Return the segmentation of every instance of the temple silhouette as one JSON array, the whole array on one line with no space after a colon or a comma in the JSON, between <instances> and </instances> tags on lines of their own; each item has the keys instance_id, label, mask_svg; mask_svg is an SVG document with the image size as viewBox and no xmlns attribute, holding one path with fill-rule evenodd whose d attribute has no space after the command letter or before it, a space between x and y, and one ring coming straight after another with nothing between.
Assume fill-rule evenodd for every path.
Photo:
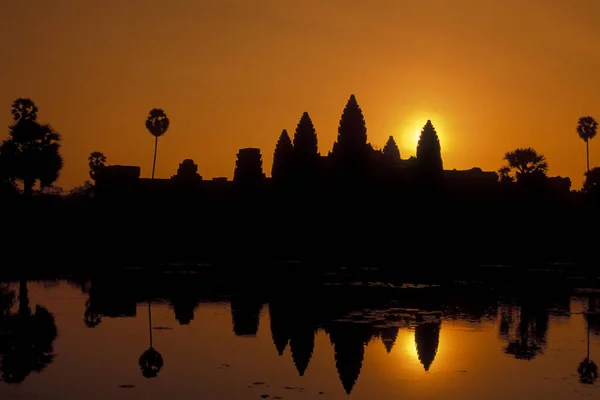
<instances>
[{"instance_id":1,"label":"temple silhouette","mask_svg":"<svg viewBox=\"0 0 600 400\"><path fill-rule=\"evenodd\" d=\"M366 122L355 96L351 95L343 111L338 128L338 136L331 151L323 156L318 150L318 135L309 114L304 111L291 139L287 130L283 130L276 143L270 177L266 177L260 148L243 148L238 151L232 181L219 177L205 181L198 172L198 167L191 158L184 160L170 179L141 178L141 168L136 166L108 165L97 171L96 183L98 196L102 198L121 198L128 196L156 196L180 193L210 196L214 193L226 190L233 191L237 187L250 187L266 189L313 190L323 192L348 186L388 188L411 190L422 189L435 184L442 184L461 192L482 192L497 191L502 188L496 171L484 171L477 167L467 170L444 170L442 158L442 146L432 121L426 121L417 147L416 156L403 159L394 138L390 136L382 149L378 150L368 140ZM569 192L571 184L569 178L553 177L547 183L558 192Z\"/></svg>"}]
</instances>

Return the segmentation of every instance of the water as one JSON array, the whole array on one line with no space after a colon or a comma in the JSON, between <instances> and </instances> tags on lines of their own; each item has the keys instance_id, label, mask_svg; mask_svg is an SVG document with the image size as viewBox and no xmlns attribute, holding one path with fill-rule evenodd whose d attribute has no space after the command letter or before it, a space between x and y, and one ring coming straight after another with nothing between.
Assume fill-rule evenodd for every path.
<instances>
[{"instance_id":1,"label":"water","mask_svg":"<svg viewBox=\"0 0 600 400\"><path fill-rule=\"evenodd\" d=\"M67 281L37 282L27 282L28 303L18 304L19 283L3 284L4 300L11 289L15 296L10 312L0 319L1 399L121 399L142 398L165 399L425 399L567 399L600 396L600 382L582 383L577 368L587 353L589 319L591 359L600 359L600 309L599 295L570 290L526 296L520 293L484 290L477 291L416 286L389 292L381 297L339 288L335 295L325 291L312 302L299 301L294 295L272 298L269 303L252 296L185 296L175 293L171 299L154 298L150 314L148 302L117 287L95 292L88 282L82 285ZM140 366L140 357L151 346L162 360L144 372ZM31 314L17 321L20 306L31 309ZM57 332L53 341L53 323L38 305L52 313ZM16 329L30 329L18 339L10 333ZM37 323L21 322L35 319L38 312Z\"/></svg>"}]
</instances>

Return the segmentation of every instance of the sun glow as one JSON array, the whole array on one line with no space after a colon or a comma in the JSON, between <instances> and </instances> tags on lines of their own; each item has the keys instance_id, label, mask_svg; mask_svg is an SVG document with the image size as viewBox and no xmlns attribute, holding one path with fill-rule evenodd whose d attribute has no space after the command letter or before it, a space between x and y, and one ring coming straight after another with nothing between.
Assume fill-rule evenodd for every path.
<instances>
[{"instance_id":1,"label":"sun glow","mask_svg":"<svg viewBox=\"0 0 600 400\"><path fill-rule=\"evenodd\" d=\"M422 130L428 119L431 120L437 133L443 149L448 149L447 137L447 133L445 129L445 121L439 114L433 113L423 113L401 120L398 126L398 138L399 140L398 145L403 149L415 152Z\"/></svg>"}]
</instances>

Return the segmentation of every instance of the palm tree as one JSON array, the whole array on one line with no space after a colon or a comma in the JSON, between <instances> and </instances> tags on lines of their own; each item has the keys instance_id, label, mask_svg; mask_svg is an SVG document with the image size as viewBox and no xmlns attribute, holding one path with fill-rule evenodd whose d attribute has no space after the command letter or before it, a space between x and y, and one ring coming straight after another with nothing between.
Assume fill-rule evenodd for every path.
<instances>
[{"instance_id":1,"label":"palm tree","mask_svg":"<svg viewBox=\"0 0 600 400\"><path fill-rule=\"evenodd\" d=\"M583 361L579 364L578 369L579 378L581 383L586 384L593 384L598 377L598 368L596 364L590 358L590 326L589 321L586 323L587 327L587 354ZM588 307L587 316L591 313Z\"/></svg>"},{"instance_id":2,"label":"palm tree","mask_svg":"<svg viewBox=\"0 0 600 400\"><path fill-rule=\"evenodd\" d=\"M587 116L579 118L576 130L581 139L586 143L586 151L587 169L588 173L590 170L589 155L589 140L593 139L597 133L598 123L592 116Z\"/></svg>"},{"instance_id":3,"label":"palm tree","mask_svg":"<svg viewBox=\"0 0 600 400\"><path fill-rule=\"evenodd\" d=\"M11 106L11 113L15 122L18 122L22 120L29 120L33 122L37 121L37 116L38 108L32 100L28 98L18 98L14 100Z\"/></svg>"},{"instance_id":4,"label":"palm tree","mask_svg":"<svg viewBox=\"0 0 600 400\"><path fill-rule=\"evenodd\" d=\"M93 151L90 155L88 159L88 163L90 170L89 174L91 179L95 181L97 171L105 166L106 160L106 156L102 153L97 151Z\"/></svg>"},{"instance_id":5,"label":"palm tree","mask_svg":"<svg viewBox=\"0 0 600 400\"><path fill-rule=\"evenodd\" d=\"M504 159L507 163L506 165L499 169L499 174L502 180L508 181L513 179L520 182L529 178L546 177L548 166L545 156L539 154L532 148L519 148L505 154ZM514 176L514 179L511 174L511 172Z\"/></svg>"},{"instance_id":6,"label":"palm tree","mask_svg":"<svg viewBox=\"0 0 600 400\"><path fill-rule=\"evenodd\" d=\"M156 159L158 140L159 137L165 134L169 127L170 122L164 110L155 108L150 111L146 121L146 127L151 134L155 137L155 141L154 158L152 172L152 180L154 178Z\"/></svg>"},{"instance_id":7,"label":"palm tree","mask_svg":"<svg viewBox=\"0 0 600 400\"><path fill-rule=\"evenodd\" d=\"M0 147L0 153L3 159L3 165L8 169L8 173L11 179L23 181L24 193L28 196L32 194L34 185L39 181L41 188L49 186L57 180L64 163L62 157L59 152L60 148L60 134L47 124L42 125L31 119L20 118L17 122L9 127L9 139L5 140Z\"/></svg>"}]
</instances>

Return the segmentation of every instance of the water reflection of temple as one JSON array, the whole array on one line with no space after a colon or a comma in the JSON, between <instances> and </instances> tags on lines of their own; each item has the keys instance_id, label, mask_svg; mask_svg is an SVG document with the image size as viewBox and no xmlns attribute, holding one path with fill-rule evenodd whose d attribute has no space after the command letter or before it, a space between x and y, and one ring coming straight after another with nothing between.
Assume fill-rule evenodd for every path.
<instances>
[{"instance_id":1,"label":"water reflection of temple","mask_svg":"<svg viewBox=\"0 0 600 400\"><path fill-rule=\"evenodd\" d=\"M299 376L310 375L310 365L315 349L315 338L318 331L328 335L333 351L333 359L343 390L349 394L355 389L362 369L367 344L380 340L387 353L392 353L401 329L414 332L414 349L424 372L436 369L436 358L439 352L442 323L443 319L458 319L472 323L480 323L486 320L499 322L499 338L504 341L504 353L519 360L530 360L545 352L550 318L570 318L570 296L566 294L511 292L500 295L490 291L465 289L443 290L439 288L407 290L391 292L379 289L375 292L354 292L361 289L333 288L305 291L288 287L273 294L256 289L235 290L218 296L207 288L195 291L190 283L182 291L180 285L171 285L167 282L152 289L157 302L170 305L179 324L184 325L194 322L194 311L201 302L222 301L226 298L230 306L232 330L236 336L252 337L258 335L261 313L268 314L274 352L281 356L288 353ZM87 313L91 309L100 317L135 316L136 307L148 300L148 292L99 282L85 286L89 296ZM592 334L598 332L597 313L589 312L585 316ZM600 310L597 299L590 297L588 310Z\"/></svg>"},{"instance_id":2,"label":"water reflection of temple","mask_svg":"<svg viewBox=\"0 0 600 400\"><path fill-rule=\"evenodd\" d=\"M440 315L418 315L418 322L415 328L415 342L419 360L423 366L425 371L429 371L438 351L441 323Z\"/></svg>"}]
</instances>

